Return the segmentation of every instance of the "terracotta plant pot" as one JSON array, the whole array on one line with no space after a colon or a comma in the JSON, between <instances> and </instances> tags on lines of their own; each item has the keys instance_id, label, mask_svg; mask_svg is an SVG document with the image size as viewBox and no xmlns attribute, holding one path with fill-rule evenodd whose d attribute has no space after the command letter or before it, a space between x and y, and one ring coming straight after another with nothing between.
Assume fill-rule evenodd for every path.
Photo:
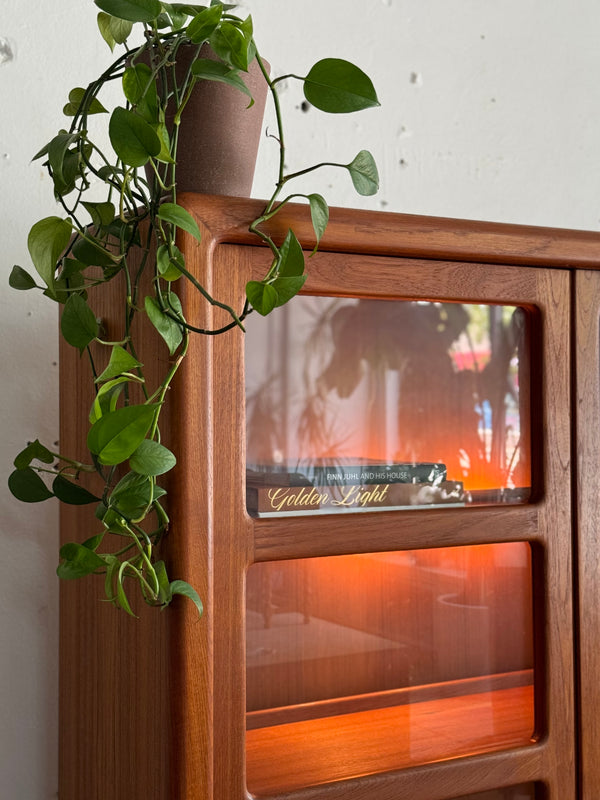
<instances>
[{"instance_id":1,"label":"terracotta plant pot","mask_svg":"<svg viewBox=\"0 0 600 800\"><path fill-rule=\"evenodd\" d=\"M216 81L204 80L197 83L182 115L178 139L177 182L178 191L190 191L207 194L215 194L249 197L251 192L268 88L257 62L253 60L248 73L240 73L254 100L254 104L248 109L249 98L236 88ZM178 65L183 73L197 50L194 46L179 50ZM200 58L218 59L206 44L200 52ZM172 120L167 119L167 127L172 128ZM150 169L147 178L154 175Z\"/></svg>"}]
</instances>

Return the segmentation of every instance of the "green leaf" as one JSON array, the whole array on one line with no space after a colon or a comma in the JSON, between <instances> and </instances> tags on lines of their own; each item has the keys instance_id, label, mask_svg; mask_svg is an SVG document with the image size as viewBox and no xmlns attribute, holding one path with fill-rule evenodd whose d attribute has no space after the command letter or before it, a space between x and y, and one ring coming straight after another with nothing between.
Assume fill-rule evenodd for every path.
<instances>
[{"instance_id":1,"label":"green leaf","mask_svg":"<svg viewBox=\"0 0 600 800\"><path fill-rule=\"evenodd\" d=\"M34 279L28 272L18 265L14 265L9 278L9 284L11 288L22 290L28 290L37 286Z\"/></svg>"},{"instance_id":2,"label":"green leaf","mask_svg":"<svg viewBox=\"0 0 600 800\"><path fill-rule=\"evenodd\" d=\"M147 296L145 299L145 310L150 320L169 348L170 355L173 355L183 340L183 331L181 326L173 319L162 311L158 303L154 298ZM178 298L171 292L171 301L176 300L175 304L181 308Z\"/></svg>"},{"instance_id":3,"label":"green leaf","mask_svg":"<svg viewBox=\"0 0 600 800\"><path fill-rule=\"evenodd\" d=\"M61 501L67 504L76 505L83 505L98 501L100 499L84 488L68 480L59 474L53 481L52 488L55 496Z\"/></svg>"},{"instance_id":4,"label":"green leaf","mask_svg":"<svg viewBox=\"0 0 600 800\"><path fill-rule=\"evenodd\" d=\"M210 80L224 83L238 89L251 99L250 107L254 101L250 91L237 71L232 69L224 63L211 60L212 59L196 59L192 65L192 72L197 79Z\"/></svg>"},{"instance_id":5,"label":"green leaf","mask_svg":"<svg viewBox=\"0 0 600 800\"><path fill-rule=\"evenodd\" d=\"M368 76L361 70L350 62L339 59L327 58L318 62L313 66L304 80L304 94L308 102L321 110L331 113L347 113L380 105L372 83Z\"/></svg>"},{"instance_id":6,"label":"green leaf","mask_svg":"<svg viewBox=\"0 0 600 800\"><path fill-rule=\"evenodd\" d=\"M116 465L126 460L134 453L146 436L153 421L158 406L155 404L126 406L104 415L92 425L88 433L87 440L88 450L97 456L100 463L108 465Z\"/></svg>"},{"instance_id":7,"label":"green leaf","mask_svg":"<svg viewBox=\"0 0 600 800\"><path fill-rule=\"evenodd\" d=\"M41 502L54 496L48 489L38 474L29 467L22 469L18 469L12 472L8 479L8 486L14 497L23 502L33 503Z\"/></svg>"},{"instance_id":8,"label":"green leaf","mask_svg":"<svg viewBox=\"0 0 600 800\"><path fill-rule=\"evenodd\" d=\"M153 489L153 482L150 477L132 471L126 474L118 483L113 490L109 498L109 508L116 511L128 520L135 522L144 517L154 498Z\"/></svg>"},{"instance_id":9,"label":"green leaf","mask_svg":"<svg viewBox=\"0 0 600 800\"><path fill-rule=\"evenodd\" d=\"M204 9L195 15L187 27L186 32L187 35L193 43L200 44L208 40L211 35L218 25L222 17L223 9L221 5L217 5Z\"/></svg>"},{"instance_id":10,"label":"green leaf","mask_svg":"<svg viewBox=\"0 0 600 800\"><path fill-rule=\"evenodd\" d=\"M79 134L72 134L62 130L50 142L45 149L48 156L48 161L51 171L55 194L61 196L69 193L74 187L74 179L77 172L78 162L78 154L69 151L69 147L79 138Z\"/></svg>"},{"instance_id":11,"label":"green leaf","mask_svg":"<svg viewBox=\"0 0 600 800\"><path fill-rule=\"evenodd\" d=\"M47 464L53 463L54 457L52 453L36 439L32 442L28 444L26 448L17 455L14 460L14 466L18 469L24 469L30 465L31 461L38 460Z\"/></svg>"},{"instance_id":12,"label":"green leaf","mask_svg":"<svg viewBox=\"0 0 600 800\"><path fill-rule=\"evenodd\" d=\"M161 560L154 563L154 570L159 586L158 599L161 605L166 605L172 600L172 593L170 588L169 581L164 561Z\"/></svg>"},{"instance_id":13,"label":"green leaf","mask_svg":"<svg viewBox=\"0 0 600 800\"><path fill-rule=\"evenodd\" d=\"M145 165L151 157L155 157L161 152L161 143L156 133L150 124L134 112L118 106L112 113L109 124L109 137L116 154L125 164L137 168Z\"/></svg>"},{"instance_id":14,"label":"green leaf","mask_svg":"<svg viewBox=\"0 0 600 800\"><path fill-rule=\"evenodd\" d=\"M93 535L81 544L88 549L95 552L102 542L104 538L104 533Z\"/></svg>"},{"instance_id":15,"label":"green leaf","mask_svg":"<svg viewBox=\"0 0 600 800\"><path fill-rule=\"evenodd\" d=\"M169 246L165 245L161 245L157 250L156 256L158 272L163 279L170 282L178 279L182 276L181 268L185 266L184 257L180 250L174 245Z\"/></svg>"},{"instance_id":16,"label":"green leaf","mask_svg":"<svg viewBox=\"0 0 600 800\"><path fill-rule=\"evenodd\" d=\"M107 382L98 390L90 411L89 418L90 424L94 424L100 417L107 413L116 409L119 396L125 384L130 380L129 376L122 376Z\"/></svg>"},{"instance_id":17,"label":"green leaf","mask_svg":"<svg viewBox=\"0 0 600 800\"><path fill-rule=\"evenodd\" d=\"M157 97L156 84L153 77L151 68L147 64L141 63L136 63L135 65L127 68L124 72L122 80L123 91L126 98L131 104L136 105L145 97L151 97L150 103L156 112L157 102Z\"/></svg>"},{"instance_id":18,"label":"green leaf","mask_svg":"<svg viewBox=\"0 0 600 800\"><path fill-rule=\"evenodd\" d=\"M157 0L94 0L95 4L102 10L111 15L120 19L135 22L151 22L157 18L161 12L161 3Z\"/></svg>"},{"instance_id":19,"label":"green leaf","mask_svg":"<svg viewBox=\"0 0 600 800\"><path fill-rule=\"evenodd\" d=\"M93 312L81 295L73 294L67 299L60 321L61 334L68 343L82 351L98 335L98 324Z\"/></svg>"},{"instance_id":20,"label":"green leaf","mask_svg":"<svg viewBox=\"0 0 600 800\"><path fill-rule=\"evenodd\" d=\"M118 345L113 345L108 365L102 373L96 378L95 383L101 383L112 379L143 366L137 359L122 347Z\"/></svg>"},{"instance_id":21,"label":"green leaf","mask_svg":"<svg viewBox=\"0 0 600 800\"><path fill-rule=\"evenodd\" d=\"M328 205L324 198L319 194L314 193L307 196L309 201L312 224L315 232L316 240L316 244L313 253L316 252L321 239L326 229L329 219L329 210Z\"/></svg>"},{"instance_id":22,"label":"green leaf","mask_svg":"<svg viewBox=\"0 0 600 800\"><path fill-rule=\"evenodd\" d=\"M79 111L86 94L86 89L80 87L76 87L70 91L68 98L69 102L63 107L63 113L67 116L75 116ZM108 113L107 110L95 96L88 105L86 113L89 115L103 113Z\"/></svg>"},{"instance_id":23,"label":"green leaf","mask_svg":"<svg viewBox=\"0 0 600 800\"><path fill-rule=\"evenodd\" d=\"M63 561L57 568L57 576L63 579L75 579L87 576L106 566L105 560L98 555L91 549L79 543L67 543L60 548L59 554Z\"/></svg>"},{"instance_id":24,"label":"green leaf","mask_svg":"<svg viewBox=\"0 0 600 800\"><path fill-rule=\"evenodd\" d=\"M168 202L170 203L164 203L160 206L157 214L158 218L175 226L187 232L193 236L199 241L201 240L201 234L197 222L187 210L177 204Z\"/></svg>"},{"instance_id":25,"label":"green leaf","mask_svg":"<svg viewBox=\"0 0 600 800\"><path fill-rule=\"evenodd\" d=\"M162 2L163 7L168 13L171 22L171 26L173 30L180 30L185 24L188 17L188 14L185 13L176 9L170 4Z\"/></svg>"},{"instance_id":26,"label":"green leaf","mask_svg":"<svg viewBox=\"0 0 600 800\"><path fill-rule=\"evenodd\" d=\"M191 600L197 608L199 616L203 614L203 607L202 602L198 594L191 585L184 581L180 580L175 580L170 583L169 587L171 595L181 595Z\"/></svg>"},{"instance_id":27,"label":"green leaf","mask_svg":"<svg viewBox=\"0 0 600 800\"><path fill-rule=\"evenodd\" d=\"M257 281L251 281L246 284L246 295L249 302L256 311L264 317L276 307L278 299L277 291L269 284Z\"/></svg>"},{"instance_id":28,"label":"green leaf","mask_svg":"<svg viewBox=\"0 0 600 800\"><path fill-rule=\"evenodd\" d=\"M111 224L115 217L115 207L113 203L109 201L95 203L91 202L82 201L83 205L90 215L93 225L98 228L105 227Z\"/></svg>"},{"instance_id":29,"label":"green leaf","mask_svg":"<svg viewBox=\"0 0 600 800\"><path fill-rule=\"evenodd\" d=\"M85 269L87 265L73 258L66 257L62 261L62 265L60 273L60 281L67 282L65 281L75 278L76 280L80 272ZM72 285L72 282L68 285Z\"/></svg>"},{"instance_id":30,"label":"green leaf","mask_svg":"<svg viewBox=\"0 0 600 800\"><path fill-rule=\"evenodd\" d=\"M156 157L157 160L163 163L174 164L176 163L171 154L171 143L168 129L165 123L152 124L161 144L161 150Z\"/></svg>"},{"instance_id":31,"label":"green leaf","mask_svg":"<svg viewBox=\"0 0 600 800\"><path fill-rule=\"evenodd\" d=\"M369 196L374 194L378 191L379 185L379 178L376 164L370 152L362 149L347 167L356 191L363 196Z\"/></svg>"},{"instance_id":32,"label":"green leaf","mask_svg":"<svg viewBox=\"0 0 600 800\"><path fill-rule=\"evenodd\" d=\"M121 256L110 252L102 243L100 240L94 238L88 233L85 238L81 236L76 240L71 252L76 259L87 266L114 267L120 260Z\"/></svg>"},{"instance_id":33,"label":"green leaf","mask_svg":"<svg viewBox=\"0 0 600 800\"><path fill-rule=\"evenodd\" d=\"M129 565L127 561L121 564L118 572L116 584L117 592L117 597L116 599L117 605L127 612L131 616L135 617L136 616L133 612L130 606L123 587L124 574L125 570Z\"/></svg>"},{"instance_id":34,"label":"green leaf","mask_svg":"<svg viewBox=\"0 0 600 800\"><path fill-rule=\"evenodd\" d=\"M297 238L290 228L280 248L279 262L277 271L278 276L285 277L299 276L303 274L305 265L302 248Z\"/></svg>"},{"instance_id":35,"label":"green leaf","mask_svg":"<svg viewBox=\"0 0 600 800\"><path fill-rule=\"evenodd\" d=\"M99 12L97 18L98 27L102 36L112 51L114 50L115 44L119 44L124 43L130 34L133 26L132 22L117 18L103 12Z\"/></svg>"},{"instance_id":36,"label":"green leaf","mask_svg":"<svg viewBox=\"0 0 600 800\"><path fill-rule=\"evenodd\" d=\"M306 275L290 277L279 277L271 284L277 294L277 298L276 307L283 305L296 296L303 286L306 280Z\"/></svg>"},{"instance_id":37,"label":"green leaf","mask_svg":"<svg viewBox=\"0 0 600 800\"><path fill-rule=\"evenodd\" d=\"M247 71L250 59L250 42L238 28L230 22L223 22L213 33L210 38L210 44L217 56L231 66Z\"/></svg>"},{"instance_id":38,"label":"green leaf","mask_svg":"<svg viewBox=\"0 0 600 800\"><path fill-rule=\"evenodd\" d=\"M59 258L68 245L71 237L72 229L70 220L64 220L55 216L42 219L33 225L28 236L28 249L35 268L49 290L53 292L55 271Z\"/></svg>"},{"instance_id":39,"label":"green leaf","mask_svg":"<svg viewBox=\"0 0 600 800\"><path fill-rule=\"evenodd\" d=\"M145 439L140 445L129 460L129 464L130 468L141 475L154 476L160 475L166 473L174 467L176 463L176 457L170 450L154 440Z\"/></svg>"}]
</instances>

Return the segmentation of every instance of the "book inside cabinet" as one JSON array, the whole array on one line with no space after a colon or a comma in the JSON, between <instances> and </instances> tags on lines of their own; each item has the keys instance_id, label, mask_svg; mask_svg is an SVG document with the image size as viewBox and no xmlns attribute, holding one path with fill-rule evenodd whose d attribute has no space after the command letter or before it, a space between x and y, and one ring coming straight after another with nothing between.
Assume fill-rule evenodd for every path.
<instances>
[{"instance_id":1,"label":"book inside cabinet","mask_svg":"<svg viewBox=\"0 0 600 800\"><path fill-rule=\"evenodd\" d=\"M170 486L169 571L196 587L206 608L200 621L185 603L174 603L158 624L142 609L133 634L127 619L117 628L87 589L66 588L72 603L63 613L63 793L66 800L97 799L75 765L91 759L83 743L91 729L115 799L260 800L595 800L594 792L581 794L577 759L593 760L593 736L587 745L577 717L594 718L597 656L591 627L573 628L599 591L590 543L586 568L573 569L574 519L595 538L577 497L582 492L600 507L591 479L596 457L573 432L573 387L578 387L578 426L593 425L598 413L598 313L600 288L593 272L585 291L595 305L576 311L573 265L598 265L596 239L581 234L335 208L317 255L308 209L291 204L269 223L269 235L282 239L292 226L305 248L309 275L301 295L263 320L255 314L223 335L193 338L169 405L169 434L183 472L196 478ZM202 227L202 243L184 235L180 243L189 269L223 302L242 309L247 281L262 276L269 254L246 230L261 206L256 201L186 194L179 199ZM217 327L227 314L178 287L189 321L197 327ZM151 710L143 744L126 714L130 701L143 708L151 682L164 728L153 726ZM96 631L113 637L118 665L104 670ZM573 340L575 317L587 349L576 354L582 377L575 379ZM589 678L574 669L577 645L585 652ZM586 451L588 470L574 473L574 451ZM74 613L73 600L85 606L85 626ZM157 342L150 338L142 357L153 358ZM79 712L84 700L93 711L87 723ZM578 692L590 702L577 709Z\"/></svg>"}]
</instances>

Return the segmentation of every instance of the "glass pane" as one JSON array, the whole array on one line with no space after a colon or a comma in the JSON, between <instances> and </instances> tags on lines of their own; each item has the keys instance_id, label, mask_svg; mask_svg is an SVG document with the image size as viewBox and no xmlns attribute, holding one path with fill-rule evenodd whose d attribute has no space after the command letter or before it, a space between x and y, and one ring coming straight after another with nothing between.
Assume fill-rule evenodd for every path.
<instances>
[{"instance_id":1,"label":"glass pane","mask_svg":"<svg viewBox=\"0 0 600 800\"><path fill-rule=\"evenodd\" d=\"M525 502L530 494L528 315L522 307L302 296L267 318L253 321L246 334L247 454L247 497L250 514L310 513L488 502Z\"/></svg>"},{"instance_id":2,"label":"glass pane","mask_svg":"<svg viewBox=\"0 0 600 800\"><path fill-rule=\"evenodd\" d=\"M247 574L247 718L248 788L260 794L474 753L498 750L531 742L534 730L533 689L531 550L525 542L321 558L254 564ZM284 764L274 754L286 752Z\"/></svg>"}]
</instances>

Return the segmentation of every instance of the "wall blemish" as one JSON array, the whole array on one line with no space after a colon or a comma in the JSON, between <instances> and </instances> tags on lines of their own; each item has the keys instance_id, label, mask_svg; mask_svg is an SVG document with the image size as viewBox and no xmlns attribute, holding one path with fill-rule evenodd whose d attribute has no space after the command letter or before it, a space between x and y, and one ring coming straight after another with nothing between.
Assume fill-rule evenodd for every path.
<instances>
[{"instance_id":1,"label":"wall blemish","mask_svg":"<svg viewBox=\"0 0 600 800\"><path fill-rule=\"evenodd\" d=\"M0 66L6 63L10 62L14 60L14 50L9 40L5 38L0 36Z\"/></svg>"}]
</instances>

